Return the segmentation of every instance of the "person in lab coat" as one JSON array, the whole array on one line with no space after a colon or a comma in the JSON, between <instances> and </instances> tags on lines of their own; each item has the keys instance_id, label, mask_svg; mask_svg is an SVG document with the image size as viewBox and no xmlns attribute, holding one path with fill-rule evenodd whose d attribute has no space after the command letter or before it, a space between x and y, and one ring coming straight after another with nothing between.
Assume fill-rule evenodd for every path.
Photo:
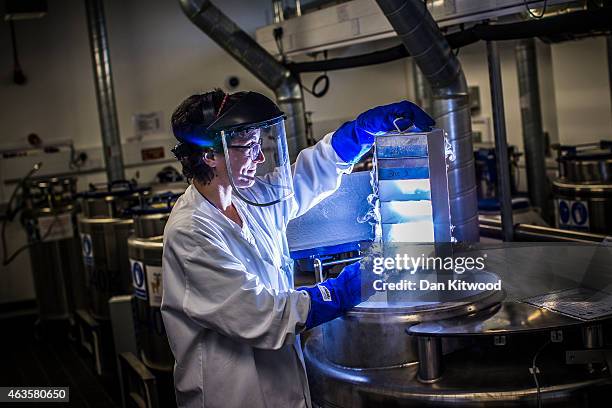
<instances>
[{"instance_id":1,"label":"person in lab coat","mask_svg":"<svg viewBox=\"0 0 612 408\"><path fill-rule=\"evenodd\" d=\"M374 292L370 285L362 285L359 262L348 266L337 276L313 287L294 289L291 259L285 232L288 221L303 214L337 189L342 178L371 146L375 132L392 130L397 117L422 129L434 125L433 120L414 104L406 101L369 110L326 136L315 145L300 152L293 166L289 164L284 127L284 115L270 99L256 92L225 93L217 90L188 98L179 105L172 117L172 129L179 142L173 151L192 183L174 206L164 231L162 316L175 361L174 375L177 401L179 407L311 407L308 385L298 333L340 316Z\"/></svg>"}]
</instances>

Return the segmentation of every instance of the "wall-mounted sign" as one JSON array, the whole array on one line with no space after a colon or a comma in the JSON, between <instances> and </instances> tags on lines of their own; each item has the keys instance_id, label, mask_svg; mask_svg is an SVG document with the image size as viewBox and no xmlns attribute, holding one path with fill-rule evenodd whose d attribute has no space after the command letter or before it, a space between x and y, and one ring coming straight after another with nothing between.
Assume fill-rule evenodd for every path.
<instances>
[{"instance_id":1,"label":"wall-mounted sign","mask_svg":"<svg viewBox=\"0 0 612 408\"><path fill-rule=\"evenodd\" d=\"M133 120L134 130L135 136L140 137L144 136L144 135L160 133L162 132L162 128L163 122L162 118L163 116L161 111L156 112L146 113L138 113L134 114L132 120Z\"/></svg>"}]
</instances>

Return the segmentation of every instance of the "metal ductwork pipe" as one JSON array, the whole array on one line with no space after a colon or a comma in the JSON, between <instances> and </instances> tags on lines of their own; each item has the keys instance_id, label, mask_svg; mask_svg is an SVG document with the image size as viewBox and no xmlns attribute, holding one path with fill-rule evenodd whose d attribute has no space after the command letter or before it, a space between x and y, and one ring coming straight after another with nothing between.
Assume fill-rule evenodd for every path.
<instances>
[{"instance_id":1,"label":"metal ductwork pipe","mask_svg":"<svg viewBox=\"0 0 612 408\"><path fill-rule=\"evenodd\" d=\"M489 73L489 78L493 121L495 144L495 156L497 164L497 192L501 211L502 231L503 241L508 242L513 241L513 214L510 175L504 105L501 66L497 42L491 41L487 41L487 58Z\"/></svg>"},{"instance_id":2,"label":"metal ductwork pipe","mask_svg":"<svg viewBox=\"0 0 612 408\"><path fill-rule=\"evenodd\" d=\"M428 10L425 2L421 0L376 0L379 6L400 38L408 52L414 59L431 86L433 115L438 127L445 129L448 134L448 139L455 152L456 160L450 164L448 172L452 223L455 227L453 234L459 242L479 242L479 229L477 200L468 87L459 62L447 43Z\"/></svg>"},{"instance_id":3,"label":"metal ductwork pipe","mask_svg":"<svg viewBox=\"0 0 612 408\"><path fill-rule=\"evenodd\" d=\"M96 95L107 174L108 182L125 179L121 145L111 67L107 32L103 4L103 0L86 0L85 3L87 15L88 29L93 66Z\"/></svg>"},{"instance_id":4,"label":"metal ductwork pipe","mask_svg":"<svg viewBox=\"0 0 612 408\"><path fill-rule=\"evenodd\" d=\"M526 39L518 42L515 49L519 89L523 136L529 196L533 206L540 208L545 219L550 221L549 185L546 172L545 157L545 143L542 125L542 117L539 91L535 39Z\"/></svg>"},{"instance_id":5,"label":"metal ductwork pipe","mask_svg":"<svg viewBox=\"0 0 612 408\"><path fill-rule=\"evenodd\" d=\"M609 81L610 95L611 109L612 107L612 34L611 34L606 37L607 49L607 55L608 69Z\"/></svg>"},{"instance_id":6,"label":"metal ductwork pipe","mask_svg":"<svg viewBox=\"0 0 612 408\"><path fill-rule=\"evenodd\" d=\"M415 102L425 111L431 115L432 114L431 97L431 92L429 84L416 63L414 59L411 59L412 71L412 77L414 85L415 97Z\"/></svg>"},{"instance_id":7,"label":"metal ductwork pipe","mask_svg":"<svg viewBox=\"0 0 612 408\"><path fill-rule=\"evenodd\" d=\"M305 112L303 94L298 80L280 63L208 0L179 0L182 10L191 21L214 41L275 93L279 107L287 116L286 124L289 153L292 160L296 157L299 151L307 147Z\"/></svg>"}]
</instances>

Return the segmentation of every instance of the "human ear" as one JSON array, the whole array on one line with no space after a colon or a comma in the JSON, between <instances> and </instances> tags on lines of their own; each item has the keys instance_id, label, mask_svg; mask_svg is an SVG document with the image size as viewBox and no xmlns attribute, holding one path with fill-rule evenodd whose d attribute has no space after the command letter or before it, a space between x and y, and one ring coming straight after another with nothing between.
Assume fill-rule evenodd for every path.
<instances>
[{"instance_id":1,"label":"human ear","mask_svg":"<svg viewBox=\"0 0 612 408\"><path fill-rule=\"evenodd\" d=\"M213 168L217 166L217 161L212 151L208 151L202 155L202 160L204 163L210 167L214 167Z\"/></svg>"}]
</instances>

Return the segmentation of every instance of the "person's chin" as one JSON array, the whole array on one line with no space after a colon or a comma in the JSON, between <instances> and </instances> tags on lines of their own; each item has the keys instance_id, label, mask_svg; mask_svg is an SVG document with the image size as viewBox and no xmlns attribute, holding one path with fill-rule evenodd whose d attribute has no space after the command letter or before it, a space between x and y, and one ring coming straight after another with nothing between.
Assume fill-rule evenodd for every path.
<instances>
[{"instance_id":1,"label":"person's chin","mask_svg":"<svg viewBox=\"0 0 612 408\"><path fill-rule=\"evenodd\" d=\"M255 182L255 179L253 178L249 178L241 177L236 185L237 188L248 188L253 186Z\"/></svg>"}]
</instances>

